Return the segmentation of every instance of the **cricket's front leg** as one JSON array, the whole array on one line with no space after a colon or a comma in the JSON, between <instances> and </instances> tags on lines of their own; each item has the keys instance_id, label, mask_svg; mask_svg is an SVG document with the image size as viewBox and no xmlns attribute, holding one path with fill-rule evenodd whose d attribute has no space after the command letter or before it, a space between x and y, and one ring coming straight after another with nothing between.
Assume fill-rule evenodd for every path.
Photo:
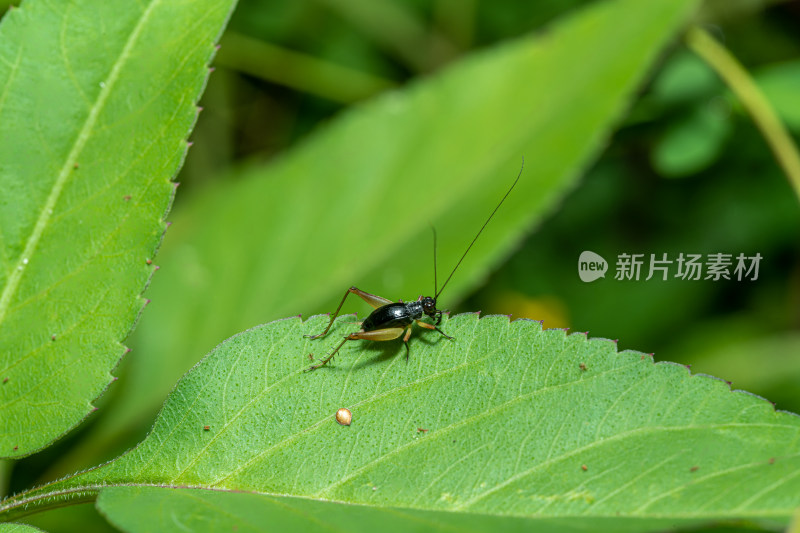
<instances>
[{"instance_id":1,"label":"cricket's front leg","mask_svg":"<svg viewBox=\"0 0 800 533\"><path fill-rule=\"evenodd\" d=\"M434 330L436 331L446 338L450 340L455 340L453 337L449 336L436 326L425 322L420 320L416 320L417 325L427 329Z\"/></svg>"}]
</instances>

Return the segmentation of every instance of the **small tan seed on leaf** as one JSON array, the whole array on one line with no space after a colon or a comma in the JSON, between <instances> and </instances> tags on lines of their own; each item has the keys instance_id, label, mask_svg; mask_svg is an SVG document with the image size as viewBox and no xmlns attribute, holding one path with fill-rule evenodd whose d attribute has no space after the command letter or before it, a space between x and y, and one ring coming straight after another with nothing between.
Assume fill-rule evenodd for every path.
<instances>
[{"instance_id":1,"label":"small tan seed on leaf","mask_svg":"<svg viewBox=\"0 0 800 533\"><path fill-rule=\"evenodd\" d=\"M351 425L352 419L352 415L351 411L345 408L340 408L336 414L336 420L339 424L347 426Z\"/></svg>"}]
</instances>

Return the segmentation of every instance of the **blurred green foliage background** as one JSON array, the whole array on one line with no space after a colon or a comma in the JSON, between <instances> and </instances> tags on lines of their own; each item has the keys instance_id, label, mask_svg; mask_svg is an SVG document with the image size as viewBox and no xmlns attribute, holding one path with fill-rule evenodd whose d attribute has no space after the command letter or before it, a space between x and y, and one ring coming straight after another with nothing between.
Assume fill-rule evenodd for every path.
<instances>
[{"instance_id":1,"label":"blurred green foliage background","mask_svg":"<svg viewBox=\"0 0 800 533\"><path fill-rule=\"evenodd\" d=\"M679 42L665 54L603 154L559 208L527 237L512 257L471 294L445 302L452 312L498 313L543 320L545 327L564 327L618 340L620 348L654 353L657 360L672 360L732 382L732 386L769 398L778 408L800 413L800 214L797 197L756 128L711 68ZM430 73L475 50L540 29L559 16L588 2L547 0L538 2L459 0L241 0L224 36L192 139L194 145L177 180L181 183L175 202L175 214L206 188L239 178L232 168L272 161L331 118L356 103ZM719 1L706 3L698 19L743 63L757 80L797 141L800 131L800 2ZM682 253L762 254L758 281L614 281L613 267L618 253L666 254L673 258ZM150 427L136 422L121 438L107 442L88 457L74 451L102 420L103 410L53 447L16 464L13 491L110 457L138 442ZM610 262L607 278L587 285L577 277L577 258L583 250L593 250ZM317 309L296 309L305 316L331 310L324 305ZM100 407L114 403L116 390L112 386ZM527 161L526 172L536 173L536 161ZM127 369L125 360L117 372L123 382ZM430 270L429 257L423 258L421 268Z\"/></svg>"}]
</instances>

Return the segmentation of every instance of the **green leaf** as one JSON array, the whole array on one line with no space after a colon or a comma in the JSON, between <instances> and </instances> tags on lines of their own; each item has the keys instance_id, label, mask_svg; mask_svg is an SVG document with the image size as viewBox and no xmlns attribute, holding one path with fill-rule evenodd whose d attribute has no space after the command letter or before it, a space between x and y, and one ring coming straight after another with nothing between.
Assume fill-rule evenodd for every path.
<instances>
[{"instance_id":1,"label":"green leaf","mask_svg":"<svg viewBox=\"0 0 800 533\"><path fill-rule=\"evenodd\" d=\"M34 533L41 532L42 530L32 526L24 524L10 523L0 524L0 533Z\"/></svg>"},{"instance_id":2,"label":"green leaf","mask_svg":"<svg viewBox=\"0 0 800 533\"><path fill-rule=\"evenodd\" d=\"M670 106L696 102L700 99L712 97L719 94L723 87L718 77L706 63L696 55L686 50L680 50L671 57L669 61L659 73L652 87L651 98L657 100L661 105Z\"/></svg>"},{"instance_id":3,"label":"green leaf","mask_svg":"<svg viewBox=\"0 0 800 533\"><path fill-rule=\"evenodd\" d=\"M412 337L408 364L401 342L347 342L332 366L307 373L309 351L321 356L344 334L357 328L349 315L339 319L328 337L312 341L302 336L322 330L328 318L320 315L306 322L292 318L257 327L225 341L177 384L147 438L136 448L112 462L6 502L5 510L15 513L24 500L31 509L82 492L122 485L211 488L370 506L378 509L480 514L487 518L567 518L618 517L637 518L643 528L663 527L665 518L680 526L702 520L743 518L787 521L800 499L800 419L753 395L732 391L723 380L690 374L684 366L654 362L649 355L629 351L617 353L615 342L541 328L538 322L467 314L444 320L442 329L457 339L453 342L427 330ZM133 501L116 503L120 516L137 512L145 524L148 514ZM352 412L352 426L336 423L335 412L344 406ZM360 520L359 508L338 511Z\"/></svg>"},{"instance_id":4,"label":"green leaf","mask_svg":"<svg viewBox=\"0 0 800 533\"><path fill-rule=\"evenodd\" d=\"M613 531L620 533L656 527L666 530L675 524L674 520L661 519L641 520L626 518L526 518L468 513L458 513L364 506L341 505L336 503L299 498L199 489L170 489L158 487L116 487L103 490L98 499L97 508L118 528L126 532L167 531L176 528L176 516L180 517L178 523L190 531L211 531L234 530L240 533L265 531L344 532L369 532L380 531L384 533L439 532L497 532L534 531L538 533L559 532Z\"/></svg>"},{"instance_id":5,"label":"green leaf","mask_svg":"<svg viewBox=\"0 0 800 533\"><path fill-rule=\"evenodd\" d=\"M442 306L452 306L460 295L477 284L520 243L530 229L561 202L590 161L597 155L653 60L694 5L692 1L641 2L624 0L597 4L553 25L538 36L527 36L464 59L439 74L354 109L319 130L302 145L270 166L242 168L222 184L185 201L163 252L162 268L147 295L154 299L133 342L137 354L120 395L121 408L108 417L103 436L119 434L137 419L148 422L175 380L221 339L271 318L332 310L347 287L354 286L393 299L408 299L433 290L430 222L439 232L439 275L442 282L516 175L524 154L527 165L517 188L491 222L442 295ZM97 445L106 439L94 434L86 445ZM364 310L364 306L348 305L347 310Z\"/></svg>"},{"instance_id":6,"label":"green leaf","mask_svg":"<svg viewBox=\"0 0 800 533\"><path fill-rule=\"evenodd\" d=\"M666 177L686 177L705 169L716 161L720 155L731 129L729 108L721 98L710 103L692 110L687 116L680 119L670 126L655 146L651 155L652 162L658 173Z\"/></svg>"},{"instance_id":7,"label":"green leaf","mask_svg":"<svg viewBox=\"0 0 800 533\"><path fill-rule=\"evenodd\" d=\"M91 403L112 381L110 373L126 349L122 344L145 303L140 296L154 269L148 262L155 253L165 227L163 219L174 193L170 180L181 165L197 112L195 104L204 86L214 43L233 2L146 2L79 0L67 3L30 0L5 15L0 30L0 232L0 457L19 457L41 449L84 419L93 409Z\"/></svg>"}]
</instances>

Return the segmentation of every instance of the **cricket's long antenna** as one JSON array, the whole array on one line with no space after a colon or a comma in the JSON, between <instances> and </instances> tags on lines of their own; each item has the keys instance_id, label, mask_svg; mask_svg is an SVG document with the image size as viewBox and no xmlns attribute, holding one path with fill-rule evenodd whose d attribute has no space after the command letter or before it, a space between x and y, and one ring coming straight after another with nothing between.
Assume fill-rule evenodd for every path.
<instances>
[{"instance_id":1,"label":"cricket's long antenna","mask_svg":"<svg viewBox=\"0 0 800 533\"><path fill-rule=\"evenodd\" d=\"M437 299L449 282L455 272L468 253L492 218L497 211L516 185L520 178L524 167L524 156L522 157L522 164L519 173L514 182L490 215L466 250L446 280L441 289L436 292L434 298ZM434 244L435 242L435 230L434 232ZM434 266L435 264L435 253L434 255Z\"/></svg>"},{"instance_id":2,"label":"cricket's long antenna","mask_svg":"<svg viewBox=\"0 0 800 533\"><path fill-rule=\"evenodd\" d=\"M437 249L437 235L434 225L430 225L433 232L433 255L434 277L434 281L435 287L434 294L437 294L438 289L437 274L436 247Z\"/></svg>"}]
</instances>

